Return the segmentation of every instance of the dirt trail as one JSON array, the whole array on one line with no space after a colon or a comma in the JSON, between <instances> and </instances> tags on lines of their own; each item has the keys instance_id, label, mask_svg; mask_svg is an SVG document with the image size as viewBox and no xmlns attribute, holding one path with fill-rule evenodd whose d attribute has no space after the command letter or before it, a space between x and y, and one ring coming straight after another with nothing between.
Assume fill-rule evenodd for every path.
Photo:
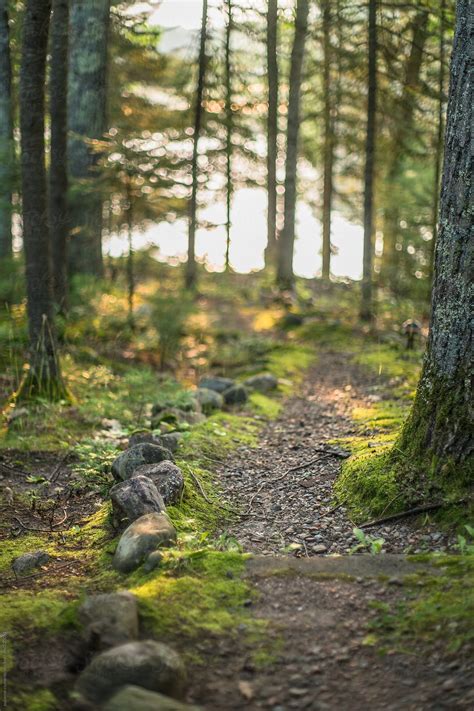
<instances>
[{"instance_id":1,"label":"dirt trail","mask_svg":"<svg viewBox=\"0 0 474 711\"><path fill-rule=\"evenodd\" d=\"M354 525L348 517L344 506L334 510L333 486L341 467L341 459L328 442L332 440L358 434L350 415L355 407L366 407L381 399L380 380L352 362L349 355L339 352L321 352L317 364L307 372L300 392L288 401L278 419L270 423L263 432L257 449L243 448L223 465L219 471L225 499L234 506L249 512L247 517L226 528L226 533L236 537L246 550L266 554L280 553L292 543L301 546L295 554L309 556L331 553L347 553L357 542L353 534ZM413 521L407 520L380 526L369 532L385 539L384 551L394 553L445 550L454 544L455 540L433 527L417 528ZM367 445L373 444L368 434ZM302 467L288 473L294 467Z\"/></svg>"},{"instance_id":2,"label":"dirt trail","mask_svg":"<svg viewBox=\"0 0 474 711\"><path fill-rule=\"evenodd\" d=\"M360 711L368 709L419 710L474 708L473 674L467 660L447 658L436 646L420 655L389 652L384 655L366 644L369 620L376 615L372 603L395 603L407 594L402 584L404 575L413 572L412 565L400 556L327 558L324 553L345 553L354 543L351 524L343 508L333 511L332 487L342 460L316 451L330 439L355 434L350 415L353 406L369 404L377 381L352 364L345 354L327 352L307 374L301 393L288 401L279 418L264 429L258 450L242 449L225 463L220 472L225 495L232 504L251 508L251 515L230 526L225 532L237 538L246 550L259 554L248 565L248 578L259 593L251 605L252 615L268 620L274 658L259 668L252 657L252 643L245 640L245 628L239 640L203 639L198 651L209 663L192 673L191 698L210 710L238 709L284 711L291 709ZM387 539L386 551L401 553L409 544L414 548L443 548L447 542L439 531L418 531L411 521L376 530ZM317 463L285 475L286 470L319 456ZM281 549L291 543L302 544L296 552L284 554Z\"/></svg>"}]
</instances>

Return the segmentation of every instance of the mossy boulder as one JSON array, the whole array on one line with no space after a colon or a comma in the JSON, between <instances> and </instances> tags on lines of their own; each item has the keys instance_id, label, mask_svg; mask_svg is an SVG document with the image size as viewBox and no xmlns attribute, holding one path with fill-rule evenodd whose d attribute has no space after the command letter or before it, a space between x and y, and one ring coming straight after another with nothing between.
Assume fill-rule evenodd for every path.
<instances>
[{"instance_id":1,"label":"mossy boulder","mask_svg":"<svg viewBox=\"0 0 474 711\"><path fill-rule=\"evenodd\" d=\"M237 384L226 390L223 395L225 403L228 405L232 405L243 404L248 401L248 392L246 388L242 385Z\"/></svg>"},{"instance_id":2,"label":"mossy boulder","mask_svg":"<svg viewBox=\"0 0 474 711\"><path fill-rule=\"evenodd\" d=\"M17 577L30 574L32 570L46 564L49 560L49 555L45 551L39 550L37 551L24 553L13 560L11 565L14 572Z\"/></svg>"},{"instance_id":3,"label":"mossy boulder","mask_svg":"<svg viewBox=\"0 0 474 711\"><path fill-rule=\"evenodd\" d=\"M140 465L158 463L172 458L169 450L161 446L149 443L142 443L133 446L121 453L114 461L112 465L112 474L117 481L122 481L130 478Z\"/></svg>"},{"instance_id":4,"label":"mossy boulder","mask_svg":"<svg viewBox=\"0 0 474 711\"><path fill-rule=\"evenodd\" d=\"M276 389L278 386L278 380L273 374L269 373L261 373L248 378L244 382L244 386L251 390L263 393L269 392Z\"/></svg>"},{"instance_id":5,"label":"mossy boulder","mask_svg":"<svg viewBox=\"0 0 474 711\"><path fill-rule=\"evenodd\" d=\"M113 517L115 526L119 526L124 521L132 522L146 514L155 512L159 513L165 511L165 504L154 483L150 478L142 475L134 475L132 478L114 485L109 492L113 508Z\"/></svg>"},{"instance_id":6,"label":"mossy boulder","mask_svg":"<svg viewBox=\"0 0 474 711\"><path fill-rule=\"evenodd\" d=\"M181 702L159 693L150 691L136 686L125 686L102 708L106 711L200 711L199 707Z\"/></svg>"},{"instance_id":7,"label":"mossy boulder","mask_svg":"<svg viewBox=\"0 0 474 711\"><path fill-rule=\"evenodd\" d=\"M164 461L157 464L151 464L143 465L136 470L135 475L148 477L153 482L164 501L165 505L174 505L179 503L181 499L184 487L184 477L180 468L171 461Z\"/></svg>"},{"instance_id":8,"label":"mossy boulder","mask_svg":"<svg viewBox=\"0 0 474 711\"><path fill-rule=\"evenodd\" d=\"M91 662L80 675L76 687L80 695L88 701L99 705L109 700L122 687L129 685L137 686L150 691L157 692L179 699L184 695L186 679L184 665L179 655L170 647L155 641L149 640L131 642L106 651L93 658Z\"/></svg>"},{"instance_id":9,"label":"mossy boulder","mask_svg":"<svg viewBox=\"0 0 474 711\"><path fill-rule=\"evenodd\" d=\"M215 376L203 377L199 382L199 388L203 388L215 391L216 392L222 394L227 390L235 385L235 381L230 378Z\"/></svg>"},{"instance_id":10,"label":"mossy boulder","mask_svg":"<svg viewBox=\"0 0 474 711\"><path fill-rule=\"evenodd\" d=\"M83 635L89 648L94 651L101 651L138 639L138 608L135 596L128 592L122 591L115 593L88 596L79 609L79 619L83 626Z\"/></svg>"},{"instance_id":11,"label":"mossy boulder","mask_svg":"<svg viewBox=\"0 0 474 711\"><path fill-rule=\"evenodd\" d=\"M113 560L113 567L120 572L129 573L141 565L150 553L161 547L171 546L176 540L176 530L165 513L151 513L140 517L126 528L119 541Z\"/></svg>"},{"instance_id":12,"label":"mossy boulder","mask_svg":"<svg viewBox=\"0 0 474 711\"><path fill-rule=\"evenodd\" d=\"M172 432L159 435L151 432L137 432L130 437L129 442L129 448L139 444L148 443L163 447L169 450L173 455L177 450L183 435L179 432Z\"/></svg>"},{"instance_id":13,"label":"mossy boulder","mask_svg":"<svg viewBox=\"0 0 474 711\"><path fill-rule=\"evenodd\" d=\"M220 393L208 388L199 388L196 392L196 397L200 404L204 414L210 414L216 410L222 409L224 402L224 398Z\"/></svg>"}]
</instances>

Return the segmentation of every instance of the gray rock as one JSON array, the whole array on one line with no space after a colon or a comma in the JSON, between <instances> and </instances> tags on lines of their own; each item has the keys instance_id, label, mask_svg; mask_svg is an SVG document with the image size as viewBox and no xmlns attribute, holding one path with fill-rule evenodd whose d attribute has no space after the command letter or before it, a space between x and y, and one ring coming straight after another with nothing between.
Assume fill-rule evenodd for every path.
<instances>
[{"instance_id":1,"label":"gray rock","mask_svg":"<svg viewBox=\"0 0 474 711\"><path fill-rule=\"evenodd\" d=\"M111 488L109 493L112 502L114 525L118 526L124 521L132 522L145 514L155 512L159 513L165 510L165 504L154 483L150 478L142 475L134 475L133 477L125 481L117 483Z\"/></svg>"},{"instance_id":2,"label":"gray rock","mask_svg":"<svg viewBox=\"0 0 474 711\"><path fill-rule=\"evenodd\" d=\"M98 652L137 639L139 630L137 600L131 593L123 591L115 593L94 595L87 598L79 609L79 618L84 628L84 636L90 648Z\"/></svg>"},{"instance_id":3,"label":"gray rock","mask_svg":"<svg viewBox=\"0 0 474 711\"><path fill-rule=\"evenodd\" d=\"M181 410L177 408L170 408L152 416L151 425L154 429L161 428L164 423L177 429L179 429L183 424L192 425L198 424L206 420L205 415L201 412L189 412Z\"/></svg>"},{"instance_id":4,"label":"gray rock","mask_svg":"<svg viewBox=\"0 0 474 711\"><path fill-rule=\"evenodd\" d=\"M200 411L200 407L199 404L195 398L193 392L188 391L186 400L180 398L179 406L175 401L171 400L162 404L153 404L151 412L152 416L155 416L166 410L174 409L175 408L185 412Z\"/></svg>"},{"instance_id":5,"label":"gray rock","mask_svg":"<svg viewBox=\"0 0 474 711\"><path fill-rule=\"evenodd\" d=\"M209 389L221 394L226 390L235 385L235 381L233 379L224 377L215 376L213 377L206 377L202 378L199 382L199 388L204 388Z\"/></svg>"},{"instance_id":6,"label":"gray rock","mask_svg":"<svg viewBox=\"0 0 474 711\"><path fill-rule=\"evenodd\" d=\"M249 389L264 393L274 390L278 387L278 380L273 374L269 373L262 373L249 378L244 381L244 385Z\"/></svg>"},{"instance_id":7,"label":"gray rock","mask_svg":"<svg viewBox=\"0 0 474 711\"><path fill-rule=\"evenodd\" d=\"M129 438L128 445L129 448L134 447L135 445L147 443L152 444L159 446L162 446L160 435L156 435L151 432L146 432L144 431L135 433Z\"/></svg>"},{"instance_id":8,"label":"gray rock","mask_svg":"<svg viewBox=\"0 0 474 711\"><path fill-rule=\"evenodd\" d=\"M163 559L163 555L158 551L153 551L148 557L143 566L143 570L148 573L157 568L161 565Z\"/></svg>"},{"instance_id":9,"label":"gray rock","mask_svg":"<svg viewBox=\"0 0 474 711\"><path fill-rule=\"evenodd\" d=\"M185 672L183 663L179 655L172 649L166 645L151 640L130 642L106 651L93 658L89 666L84 669L79 678L76 687L78 692L89 701L96 704L104 703L109 699L122 687L132 685L167 695L176 698L182 698L185 688Z\"/></svg>"},{"instance_id":10,"label":"gray rock","mask_svg":"<svg viewBox=\"0 0 474 711\"><path fill-rule=\"evenodd\" d=\"M248 393L246 388L242 385L234 385L234 386L225 391L223 396L226 404L230 405L237 404L242 404L246 402L248 398Z\"/></svg>"},{"instance_id":11,"label":"gray rock","mask_svg":"<svg viewBox=\"0 0 474 711\"><path fill-rule=\"evenodd\" d=\"M163 447L173 453L177 451L180 442L182 438L182 434L178 432L172 432L160 435L156 435L151 432L140 432L132 435L129 440L129 448L139 444L148 443Z\"/></svg>"},{"instance_id":12,"label":"gray rock","mask_svg":"<svg viewBox=\"0 0 474 711\"><path fill-rule=\"evenodd\" d=\"M172 453L174 454L178 449L181 441L183 437L182 433L176 432L171 432L160 436L161 445Z\"/></svg>"},{"instance_id":13,"label":"gray rock","mask_svg":"<svg viewBox=\"0 0 474 711\"><path fill-rule=\"evenodd\" d=\"M184 486L184 478L180 468L170 461L165 461L158 464L150 464L139 467L136 471L136 475L144 475L152 480L167 506L177 504L180 502Z\"/></svg>"},{"instance_id":14,"label":"gray rock","mask_svg":"<svg viewBox=\"0 0 474 711\"><path fill-rule=\"evenodd\" d=\"M38 550L33 552L28 552L21 555L13 560L11 566L16 576L28 575L32 570L45 564L49 561L50 557L45 551Z\"/></svg>"},{"instance_id":15,"label":"gray rock","mask_svg":"<svg viewBox=\"0 0 474 711\"><path fill-rule=\"evenodd\" d=\"M211 414L215 410L222 409L224 403L224 399L220 393L208 388L199 388L196 392L196 396L202 408L203 414Z\"/></svg>"},{"instance_id":16,"label":"gray rock","mask_svg":"<svg viewBox=\"0 0 474 711\"><path fill-rule=\"evenodd\" d=\"M112 465L112 474L117 481L129 479L138 467L145 464L157 463L171 458L169 450L157 445L148 443L142 443L134 446L121 453L114 461Z\"/></svg>"},{"instance_id":17,"label":"gray rock","mask_svg":"<svg viewBox=\"0 0 474 711\"><path fill-rule=\"evenodd\" d=\"M118 544L113 560L113 567L123 573L128 573L140 566L150 553L160 547L172 545L176 540L176 531L165 513L151 513L142 516L128 526L123 533Z\"/></svg>"},{"instance_id":18,"label":"gray rock","mask_svg":"<svg viewBox=\"0 0 474 711\"><path fill-rule=\"evenodd\" d=\"M136 686L129 685L120 689L118 693L113 696L103 708L106 711L200 711L197 706L186 704L159 693L150 691Z\"/></svg>"}]
</instances>

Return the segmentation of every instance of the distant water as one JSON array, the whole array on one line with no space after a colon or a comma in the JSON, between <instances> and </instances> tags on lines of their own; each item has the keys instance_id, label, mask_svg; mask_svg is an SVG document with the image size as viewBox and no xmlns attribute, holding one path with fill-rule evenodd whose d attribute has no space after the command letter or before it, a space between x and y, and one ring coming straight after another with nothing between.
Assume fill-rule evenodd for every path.
<instances>
[{"instance_id":1,"label":"distant water","mask_svg":"<svg viewBox=\"0 0 474 711\"><path fill-rule=\"evenodd\" d=\"M266 192L259 188L246 188L236 191L233 201L230 257L232 268L239 273L246 273L264 268L263 256L266 243ZM363 231L361 226L353 224L336 213L333 217L332 242L336 252L332 258L332 272L335 276L361 279L362 269ZM311 209L304 203L298 203L297 216L294 268L296 275L309 278L321 273L321 224L314 216ZM187 220L178 220L173 223L160 223L134 235L133 242L135 250L153 245L159 249L158 258L163 261L185 261L187 242ZM225 204L216 204L201 210L199 214L200 220L220 225L216 228L196 231L196 253L211 271L223 271L226 239L224 223L225 219ZM127 251L126 238L117 235L105 240L104 251L113 256L119 256Z\"/></svg>"}]
</instances>

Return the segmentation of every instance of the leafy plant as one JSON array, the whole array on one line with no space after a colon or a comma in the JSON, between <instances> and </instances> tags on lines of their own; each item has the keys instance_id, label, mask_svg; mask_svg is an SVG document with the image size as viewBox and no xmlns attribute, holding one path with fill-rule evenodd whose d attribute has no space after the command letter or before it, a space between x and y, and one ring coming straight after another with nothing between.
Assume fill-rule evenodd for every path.
<instances>
[{"instance_id":1,"label":"leafy plant","mask_svg":"<svg viewBox=\"0 0 474 711\"><path fill-rule=\"evenodd\" d=\"M173 360L177 357L180 351L183 338L185 335L185 326L187 321L193 310L193 303L189 296L181 292L177 297L167 294L157 294L151 299L152 309L152 323L158 335L158 340L160 356L160 369L163 370Z\"/></svg>"},{"instance_id":2,"label":"leafy plant","mask_svg":"<svg viewBox=\"0 0 474 711\"><path fill-rule=\"evenodd\" d=\"M474 555L474 527L466 524L464 527L467 532L468 537L458 534L457 538L458 542L457 547L460 553L463 554Z\"/></svg>"},{"instance_id":3,"label":"leafy plant","mask_svg":"<svg viewBox=\"0 0 474 711\"><path fill-rule=\"evenodd\" d=\"M362 530L358 528L354 528L353 533L359 542L359 543L350 550L350 555L360 550L365 549L369 550L371 555L376 555L381 553L385 542L385 538L374 538L367 535Z\"/></svg>"}]
</instances>

